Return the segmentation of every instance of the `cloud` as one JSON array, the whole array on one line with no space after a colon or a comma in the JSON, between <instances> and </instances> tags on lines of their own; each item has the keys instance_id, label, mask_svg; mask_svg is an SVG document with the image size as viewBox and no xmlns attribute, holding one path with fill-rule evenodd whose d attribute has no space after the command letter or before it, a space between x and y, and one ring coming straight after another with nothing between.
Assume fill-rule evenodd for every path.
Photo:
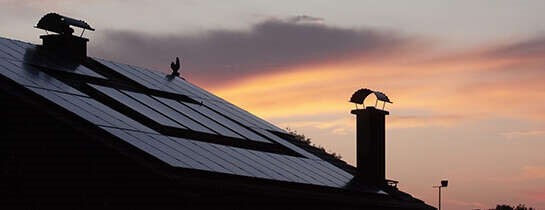
<instances>
[{"instance_id":1,"label":"cloud","mask_svg":"<svg viewBox=\"0 0 545 210\"><path fill-rule=\"evenodd\" d=\"M293 121L285 122L283 123L283 127L291 127L295 128L304 127L312 127L320 129L332 129L334 130L340 128L349 128L354 125L354 121L355 120L350 117L346 117L337 119L321 119L317 120L297 121Z\"/></svg>"},{"instance_id":2,"label":"cloud","mask_svg":"<svg viewBox=\"0 0 545 210\"><path fill-rule=\"evenodd\" d=\"M487 207L484 203L473 201L467 201L452 199L448 199L447 198L446 203L466 209L469 208L476 209L474 208L482 209L486 209Z\"/></svg>"},{"instance_id":3,"label":"cloud","mask_svg":"<svg viewBox=\"0 0 545 210\"><path fill-rule=\"evenodd\" d=\"M530 57L535 58L540 55L541 57L545 56L545 36L537 36L528 39L506 44L495 47L486 52L486 54L492 57L518 57L516 58L525 57Z\"/></svg>"},{"instance_id":4,"label":"cloud","mask_svg":"<svg viewBox=\"0 0 545 210\"><path fill-rule=\"evenodd\" d=\"M295 23L319 23L324 21L324 19L323 18L315 17L304 15L299 15L291 18L289 20Z\"/></svg>"},{"instance_id":5,"label":"cloud","mask_svg":"<svg viewBox=\"0 0 545 210\"><path fill-rule=\"evenodd\" d=\"M545 87L542 83L545 79L545 59L545 34L539 36L506 42L476 46L458 51L435 54L423 59L410 60L408 65L397 67L401 70L410 68L410 74L401 74L395 78L396 83L402 84L408 81L411 86L403 87L405 89L409 87L411 91L398 92L397 100L404 99L402 107L413 102L407 99L418 97L419 103L410 104L414 109L429 109L444 115L461 115L477 117L504 117L545 121L545 104L543 100L538 100L545 97ZM505 133L504 136L521 136L523 133ZM422 91L426 94L417 94ZM512 110L525 110L516 112ZM409 93L414 95L409 97Z\"/></svg>"},{"instance_id":6,"label":"cloud","mask_svg":"<svg viewBox=\"0 0 545 210\"><path fill-rule=\"evenodd\" d=\"M510 176L502 176L493 178L494 181L501 182L515 183L530 182L536 181L545 180L545 167L541 166L529 165L525 166L524 166L519 169L518 173L515 174Z\"/></svg>"},{"instance_id":7,"label":"cloud","mask_svg":"<svg viewBox=\"0 0 545 210\"><path fill-rule=\"evenodd\" d=\"M477 45L470 48L465 48L460 50L440 53L429 51L433 54L425 54L419 59L410 61L409 65L428 65L437 69L431 72L457 73L458 74L470 72L481 73L489 73L478 75L482 78L496 78L496 74L515 76L520 75L524 76L527 73L537 74L541 76L545 76L545 74L542 70L545 65L545 61L542 59L545 55L545 34L541 34L536 36L500 42L496 41L491 41L492 43ZM422 73L430 72L423 69Z\"/></svg>"},{"instance_id":8,"label":"cloud","mask_svg":"<svg viewBox=\"0 0 545 210\"><path fill-rule=\"evenodd\" d=\"M525 180L545 180L545 167L541 166L524 166L521 170L520 179Z\"/></svg>"},{"instance_id":9,"label":"cloud","mask_svg":"<svg viewBox=\"0 0 545 210\"><path fill-rule=\"evenodd\" d=\"M222 30L212 30L200 34L184 35L152 35L133 32L112 30L104 32L104 36L97 39L95 46L90 48L93 55L101 57L158 69L165 72L169 71L168 65L175 56L181 56L183 65L182 72L190 80L213 85L223 84L253 75L282 71L292 67L312 63L326 63L354 57L365 59L377 59L401 51L413 43L410 38L394 32L383 31L372 28L364 28L356 29L335 27L322 24L313 24L321 18L306 16L297 16L287 21L283 20L271 19L255 24L248 31Z\"/></svg>"},{"instance_id":10,"label":"cloud","mask_svg":"<svg viewBox=\"0 0 545 210\"><path fill-rule=\"evenodd\" d=\"M508 139L514 139L527 137L544 136L545 136L545 130L529 130L527 131L518 131L506 132L500 133L500 135Z\"/></svg>"},{"instance_id":11,"label":"cloud","mask_svg":"<svg viewBox=\"0 0 545 210\"><path fill-rule=\"evenodd\" d=\"M535 190L528 192L527 193L527 194L533 201L543 203L541 204L545 204L545 190L543 189L538 189L540 190Z\"/></svg>"},{"instance_id":12,"label":"cloud","mask_svg":"<svg viewBox=\"0 0 545 210\"><path fill-rule=\"evenodd\" d=\"M407 113L393 115L389 126L393 128L451 126L469 118L504 117L543 121L545 117L545 104L536 99L545 97L545 90L542 82L545 78L545 62L542 58L545 54L545 35L521 40L477 46L456 52L431 51L414 37L405 36L400 33L369 28L356 29L335 27L322 23L315 24L320 18L302 15L283 20L271 19L257 23L246 30L214 30L192 35L149 35L126 31L108 31L95 48L94 55L120 61L149 67L168 72L170 62L178 55L182 57L182 75L221 96L265 118L305 116L327 113L344 113L348 108L346 100L353 91L362 87L377 88L392 96L396 103L390 108L408 110L429 110L432 114ZM419 49L409 53L408 49ZM515 112L511 110L524 110L524 112Z\"/></svg>"},{"instance_id":13,"label":"cloud","mask_svg":"<svg viewBox=\"0 0 545 210\"><path fill-rule=\"evenodd\" d=\"M455 124L467 118L467 117L455 115L446 115L437 114L433 115L395 115L391 117L388 123L388 128L404 128L425 127L438 127L450 126Z\"/></svg>"}]
</instances>

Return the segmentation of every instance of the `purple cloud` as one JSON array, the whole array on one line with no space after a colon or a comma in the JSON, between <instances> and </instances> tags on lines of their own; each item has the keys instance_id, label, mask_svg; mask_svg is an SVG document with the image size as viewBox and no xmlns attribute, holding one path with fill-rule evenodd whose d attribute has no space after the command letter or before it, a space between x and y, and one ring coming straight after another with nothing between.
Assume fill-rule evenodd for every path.
<instances>
[{"instance_id":1,"label":"purple cloud","mask_svg":"<svg viewBox=\"0 0 545 210\"><path fill-rule=\"evenodd\" d=\"M362 58L374 59L402 49L413 40L395 32L387 32L370 28L350 29L330 26L314 23L318 18L307 16L297 16L286 21L273 19L258 23L252 26L249 31L221 30L216 30L196 35L155 35L141 34L129 31L106 31L102 40L90 48L91 54L96 56L114 60L148 67L169 73L169 64L177 56L182 56L182 72L188 79L211 84L221 84L231 82L250 75L268 73L285 69L292 66L332 61L345 58L358 56Z\"/></svg>"}]
</instances>

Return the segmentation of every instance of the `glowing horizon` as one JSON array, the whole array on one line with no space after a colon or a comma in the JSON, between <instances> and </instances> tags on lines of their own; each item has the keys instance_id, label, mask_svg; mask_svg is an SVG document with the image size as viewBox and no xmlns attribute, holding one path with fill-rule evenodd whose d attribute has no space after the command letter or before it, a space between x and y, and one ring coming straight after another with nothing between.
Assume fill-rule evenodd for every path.
<instances>
[{"instance_id":1,"label":"glowing horizon","mask_svg":"<svg viewBox=\"0 0 545 210\"><path fill-rule=\"evenodd\" d=\"M448 191L462 197L450 195L446 205L469 206L480 208L491 208L491 201L483 202L460 195L471 194L471 188L457 189L459 184L474 185L470 180L475 179L488 188L481 191L491 193L503 189L495 184L508 181L512 184L538 189L544 184L533 187L536 181L544 180L545 167L539 157L540 149L529 149L523 144L512 141L532 141L534 145L545 146L539 139L545 137L545 101L531 100L545 97L542 78L521 74L490 81L496 72L508 71L513 66L541 66L542 62L534 58L480 58L460 56L456 59L416 61L410 66L377 63L372 65L354 62L321 65L311 64L269 75L261 75L242 79L237 83L221 87L214 87L211 91L259 116L272 121L284 128L289 127L312 138L313 142L341 155L345 161L355 165L354 120L348 111L355 106L347 102L351 93L361 87L379 88L390 96L394 103L386 105L391 114L387 119L387 156L389 160L387 172L389 178L401 178L401 188L431 201L437 195L425 185L403 182L403 178L414 179L418 183L449 178L453 184ZM509 173L503 169L494 169L500 178L489 178L480 175L470 178L463 174L483 172L478 165L465 163L466 159L451 159L457 155L444 159L458 169L453 172L441 165L433 164L417 167L424 171L434 168L444 172L442 176L423 179L407 175L416 167L402 167L420 159L421 163L429 162L428 158L417 158L408 162L402 157L424 150L431 156L440 156L454 152L441 146L423 146L441 139L454 148L465 148L460 153L476 155L474 161L489 165L495 162L490 160L500 159L505 145L526 149L513 151L512 155L527 156L526 165L519 166L515 163L504 162L504 167L514 171ZM542 190L521 195L518 199L540 201ZM497 145L491 145L483 149L489 156L479 156L479 149L472 148L471 144L485 145L491 144L492 139L498 139ZM508 195L495 197L502 199L504 203L509 203ZM464 138L463 136L482 140L465 139L456 140L451 137ZM426 134L429 129L440 132ZM453 136L445 139L444 134ZM416 134L409 129L418 130ZM468 130L467 134L458 132ZM475 54L470 49L468 54ZM432 139L421 139L425 136Z\"/></svg>"}]
</instances>

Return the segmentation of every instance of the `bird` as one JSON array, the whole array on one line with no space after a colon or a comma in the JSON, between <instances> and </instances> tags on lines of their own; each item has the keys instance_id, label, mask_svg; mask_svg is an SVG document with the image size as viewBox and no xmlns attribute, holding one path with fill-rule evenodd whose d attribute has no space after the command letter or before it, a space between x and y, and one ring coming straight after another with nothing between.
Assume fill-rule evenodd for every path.
<instances>
[{"instance_id":1,"label":"bird","mask_svg":"<svg viewBox=\"0 0 545 210\"><path fill-rule=\"evenodd\" d=\"M172 71L171 76L176 77L174 76L178 76L180 75L179 70L181 66L180 64L179 57L176 57L176 61L171 63L171 67Z\"/></svg>"}]
</instances>

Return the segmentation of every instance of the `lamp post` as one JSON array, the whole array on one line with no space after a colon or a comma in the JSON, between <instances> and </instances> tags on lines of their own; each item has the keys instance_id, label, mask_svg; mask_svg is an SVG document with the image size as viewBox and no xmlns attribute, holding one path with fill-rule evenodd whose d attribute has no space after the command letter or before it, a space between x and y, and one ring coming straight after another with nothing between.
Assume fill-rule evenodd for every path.
<instances>
[{"instance_id":1,"label":"lamp post","mask_svg":"<svg viewBox=\"0 0 545 210\"><path fill-rule=\"evenodd\" d=\"M438 198L438 210L441 210L441 188L443 187L447 187L448 185L448 180L441 180L441 185L437 186L431 186L434 188L438 188L439 197Z\"/></svg>"}]
</instances>

